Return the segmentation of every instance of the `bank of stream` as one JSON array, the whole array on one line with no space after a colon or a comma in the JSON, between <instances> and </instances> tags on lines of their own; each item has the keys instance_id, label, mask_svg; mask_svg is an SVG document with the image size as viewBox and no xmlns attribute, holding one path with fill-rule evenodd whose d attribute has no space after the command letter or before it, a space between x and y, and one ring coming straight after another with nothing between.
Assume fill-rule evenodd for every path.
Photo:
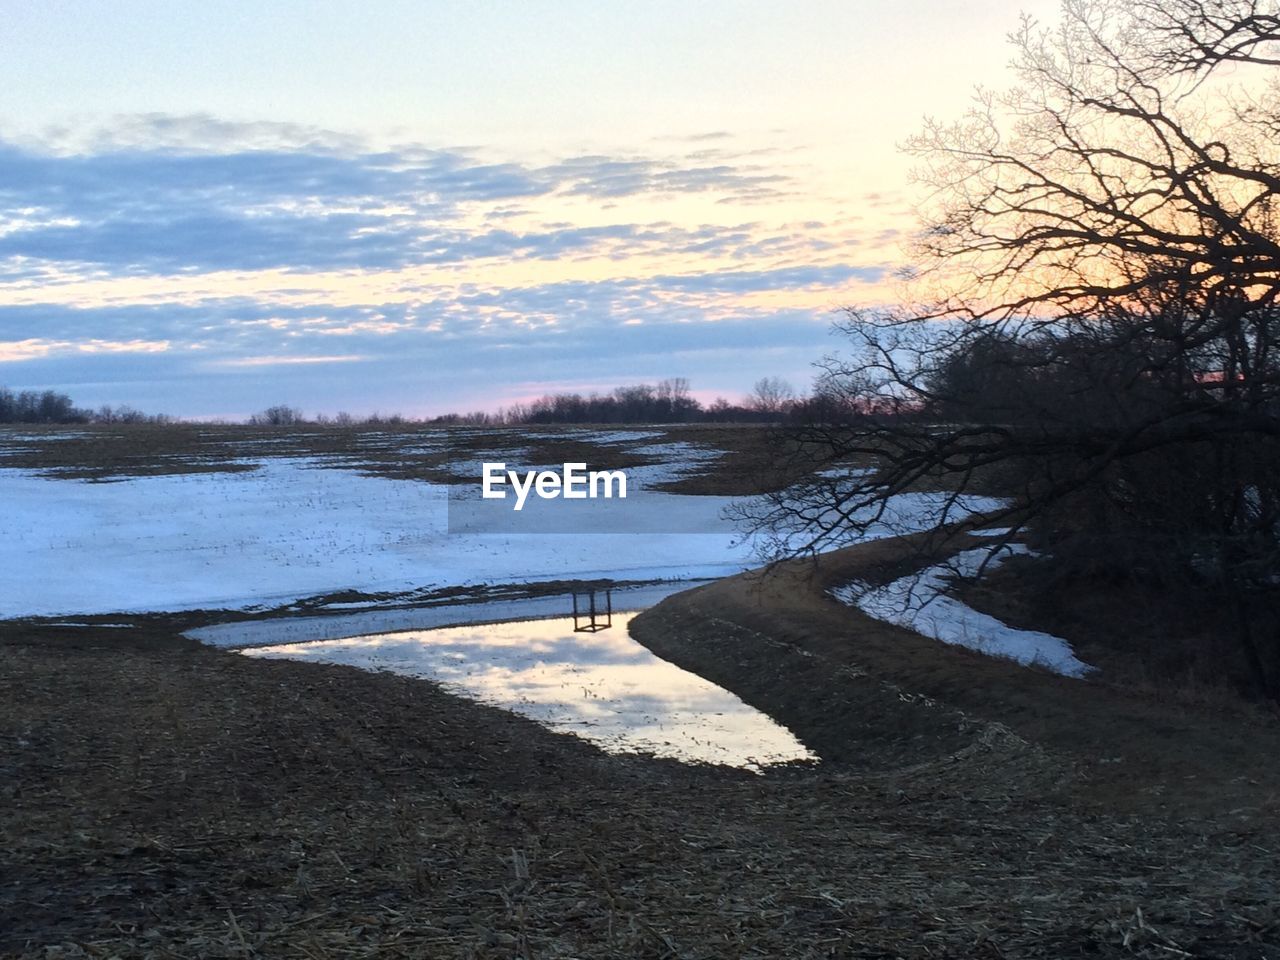
<instances>
[{"instance_id":1,"label":"bank of stream","mask_svg":"<svg viewBox=\"0 0 1280 960\"><path fill-rule=\"evenodd\" d=\"M612 753L637 753L695 763L708 763L759 771L774 765L815 762L819 758L783 726L723 688L652 653L630 636L629 625L636 613L689 583L655 585L582 595L582 618L546 616L548 611L571 609L571 596L562 595L394 611L367 610L336 616L301 618L286 617L198 628L188 634L205 642L238 648L247 656L345 665L434 681L450 692L527 716L555 731L574 734ZM589 605L599 605L596 618L587 615Z\"/></svg>"}]
</instances>

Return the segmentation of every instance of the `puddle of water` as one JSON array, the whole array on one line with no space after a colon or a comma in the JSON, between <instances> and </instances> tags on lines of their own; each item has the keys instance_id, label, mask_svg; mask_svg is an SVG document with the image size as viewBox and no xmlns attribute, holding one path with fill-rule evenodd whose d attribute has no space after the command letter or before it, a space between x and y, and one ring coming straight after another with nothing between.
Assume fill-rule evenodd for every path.
<instances>
[{"instance_id":1,"label":"puddle of water","mask_svg":"<svg viewBox=\"0 0 1280 960\"><path fill-rule=\"evenodd\" d=\"M252 648L240 651L245 655L343 664L434 680L450 691L530 717L555 730L574 733L614 753L645 753L692 762L704 762L754 769L781 762L817 759L788 730L717 685L659 658L631 638L627 627L635 613L615 614L612 628L594 633L574 632L572 618L461 626Z\"/></svg>"}]
</instances>

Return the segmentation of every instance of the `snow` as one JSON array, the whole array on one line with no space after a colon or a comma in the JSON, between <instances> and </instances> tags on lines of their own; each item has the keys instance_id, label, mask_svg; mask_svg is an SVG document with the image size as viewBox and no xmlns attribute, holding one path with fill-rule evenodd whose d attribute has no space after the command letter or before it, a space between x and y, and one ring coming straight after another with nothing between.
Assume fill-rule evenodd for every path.
<instances>
[{"instance_id":1,"label":"snow","mask_svg":"<svg viewBox=\"0 0 1280 960\"><path fill-rule=\"evenodd\" d=\"M659 459L671 465L689 469L698 464L705 464L718 459L724 455L724 451L697 445L684 441L674 441L666 443L640 445L632 448L629 452L642 456Z\"/></svg>"},{"instance_id":2,"label":"snow","mask_svg":"<svg viewBox=\"0 0 1280 960\"><path fill-rule=\"evenodd\" d=\"M1065 676L1080 678L1096 669L1077 659L1067 641L1047 633L1015 629L988 615L978 612L943 592L952 576L975 577L989 556L986 569L991 569L1010 555L1029 552L1023 544L1008 545L992 557L990 549L980 548L961 552L947 562L876 588L857 582L832 589L829 594L842 602L857 607L874 618L901 626L949 644L963 646L988 655L1008 658L1024 665L1036 665Z\"/></svg>"},{"instance_id":3,"label":"snow","mask_svg":"<svg viewBox=\"0 0 1280 960\"><path fill-rule=\"evenodd\" d=\"M601 444L623 444L665 436L664 431L625 430L603 431L577 429L555 433L551 432L523 433L524 437L532 439L568 440Z\"/></svg>"},{"instance_id":4,"label":"snow","mask_svg":"<svg viewBox=\"0 0 1280 960\"><path fill-rule=\"evenodd\" d=\"M615 537L586 534L449 534L446 487L319 467L301 458L266 460L255 471L139 477L107 483L47 479L26 471L0 469L0 499L7 505L0 521L0 617L239 607L285 602L345 589L387 592L451 585L575 578L634 580L715 578L743 570L750 561L750 546L738 542L729 523L718 516L728 500L653 493L625 501L539 501L548 510L622 503L635 515L652 517L657 528L712 531L686 534L638 533Z\"/></svg>"},{"instance_id":5,"label":"snow","mask_svg":"<svg viewBox=\"0 0 1280 960\"><path fill-rule=\"evenodd\" d=\"M11 440L27 443L38 443L84 439L92 435L81 431L20 432L9 429L0 429L0 439Z\"/></svg>"},{"instance_id":6,"label":"snow","mask_svg":"<svg viewBox=\"0 0 1280 960\"><path fill-rule=\"evenodd\" d=\"M839 465L815 472L815 476L832 479L861 479L873 475L876 471L872 468L844 465Z\"/></svg>"},{"instance_id":7,"label":"snow","mask_svg":"<svg viewBox=\"0 0 1280 960\"><path fill-rule=\"evenodd\" d=\"M486 463L499 462L522 471L530 469L549 469L552 465L542 465L532 466L528 462L532 452L524 446L496 451L488 451L480 455L463 459L451 459L444 467L445 472L465 480L474 480L478 485Z\"/></svg>"},{"instance_id":8,"label":"snow","mask_svg":"<svg viewBox=\"0 0 1280 960\"><path fill-rule=\"evenodd\" d=\"M678 464L636 469L637 491L626 500L544 500L520 513L522 526L499 534L468 530L457 525L447 486L371 475L325 465L323 458L266 458L254 470L131 477L107 483L48 478L28 470L0 468L0 619L24 616L64 616L209 608L238 609L279 605L336 591L397 592L444 587L566 579L695 580L731 575L754 565L754 547L723 514L731 499L672 494L652 489L652 482L679 472ZM871 533L881 536L927 525L939 499L935 494L909 494L894 502L893 522ZM684 457L691 451L674 444L663 451ZM565 524L566 511L585 511L574 524Z\"/></svg>"}]
</instances>

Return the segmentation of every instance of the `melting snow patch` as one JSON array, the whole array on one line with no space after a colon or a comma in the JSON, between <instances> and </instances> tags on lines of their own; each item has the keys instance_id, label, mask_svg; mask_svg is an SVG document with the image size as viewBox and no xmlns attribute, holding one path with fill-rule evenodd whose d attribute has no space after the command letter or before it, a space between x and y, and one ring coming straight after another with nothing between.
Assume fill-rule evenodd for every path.
<instances>
[{"instance_id":1,"label":"melting snow patch","mask_svg":"<svg viewBox=\"0 0 1280 960\"><path fill-rule=\"evenodd\" d=\"M529 433L522 435L529 439L568 440L601 444L621 444L661 437L666 434L662 431L624 430L603 431L581 430L570 430L558 433L549 432Z\"/></svg>"},{"instance_id":2,"label":"melting snow patch","mask_svg":"<svg viewBox=\"0 0 1280 960\"><path fill-rule=\"evenodd\" d=\"M833 479L860 479L875 474L874 468L845 465L839 465L815 472L815 476Z\"/></svg>"},{"instance_id":3,"label":"melting snow patch","mask_svg":"<svg viewBox=\"0 0 1280 960\"><path fill-rule=\"evenodd\" d=\"M974 610L944 592L953 576L971 577L977 575L990 554L989 549L980 548L959 553L947 562L876 588L857 582L829 590L830 595L848 605L857 607L874 618L901 626L949 644L963 646L991 656L1005 657L1024 665L1036 665L1065 676L1082 677L1096 669L1076 658L1069 644L1061 638L1042 632L1015 629L990 616ZM1009 545L986 563L990 570L1009 555L1029 552L1024 545Z\"/></svg>"}]
</instances>

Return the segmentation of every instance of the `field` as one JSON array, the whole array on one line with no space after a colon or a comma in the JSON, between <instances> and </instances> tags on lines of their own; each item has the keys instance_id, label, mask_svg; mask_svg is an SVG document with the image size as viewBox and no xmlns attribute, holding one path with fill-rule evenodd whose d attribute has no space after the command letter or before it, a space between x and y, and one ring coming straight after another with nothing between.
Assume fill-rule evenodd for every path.
<instances>
[{"instance_id":1,"label":"field","mask_svg":"<svg viewBox=\"0 0 1280 960\"><path fill-rule=\"evenodd\" d=\"M619 443L612 428L517 433L176 428L2 435L4 481L27 496L6 514L5 621L0 624L0 954L13 956L284 957L1280 957L1280 721L1243 703L1194 702L1116 681L1104 656L1097 676L1075 679L932 641L831 599L829 589L853 579L876 581L919 559L912 539L889 537L754 574L749 552L730 553L706 508L722 498L754 495L777 483L758 431L726 428L659 429ZM656 653L719 684L783 722L824 759L819 765L751 772L606 753L506 712L456 697L427 682L326 664L251 659L182 636L214 622L417 609L525 594L551 595L584 574L616 582L691 575L717 566L718 582L670 597L634 620L633 635ZM554 550L436 555L456 542L429 531L405 544L390 534L423 513L421 481L457 483L451 464L501 450L529 465L570 459L653 471L641 507L699 518L700 534L572 540ZM372 488L329 484L314 493L314 515L295 486L252 514L221 507L205 527L150 517L179 509L156 492L185 478L301 477L302 460L314 472L414 488L357 513L348 509ZM36 510L54 518L142 514L141 526L66 529L43 540ZM289 539L280 515L328 518L323 548ZM328 559L361 540L378 559L373 569ZM670 468L690 448L716 451L695 470ZM253 568L275 555L297 560L288 576ZM218 584L201 604L199 570L220 570ZM219 567L215 547L230 541L231 562ZM260 524L227 524L230 516L261 516Z\"/></svg>"}]
</instances>

